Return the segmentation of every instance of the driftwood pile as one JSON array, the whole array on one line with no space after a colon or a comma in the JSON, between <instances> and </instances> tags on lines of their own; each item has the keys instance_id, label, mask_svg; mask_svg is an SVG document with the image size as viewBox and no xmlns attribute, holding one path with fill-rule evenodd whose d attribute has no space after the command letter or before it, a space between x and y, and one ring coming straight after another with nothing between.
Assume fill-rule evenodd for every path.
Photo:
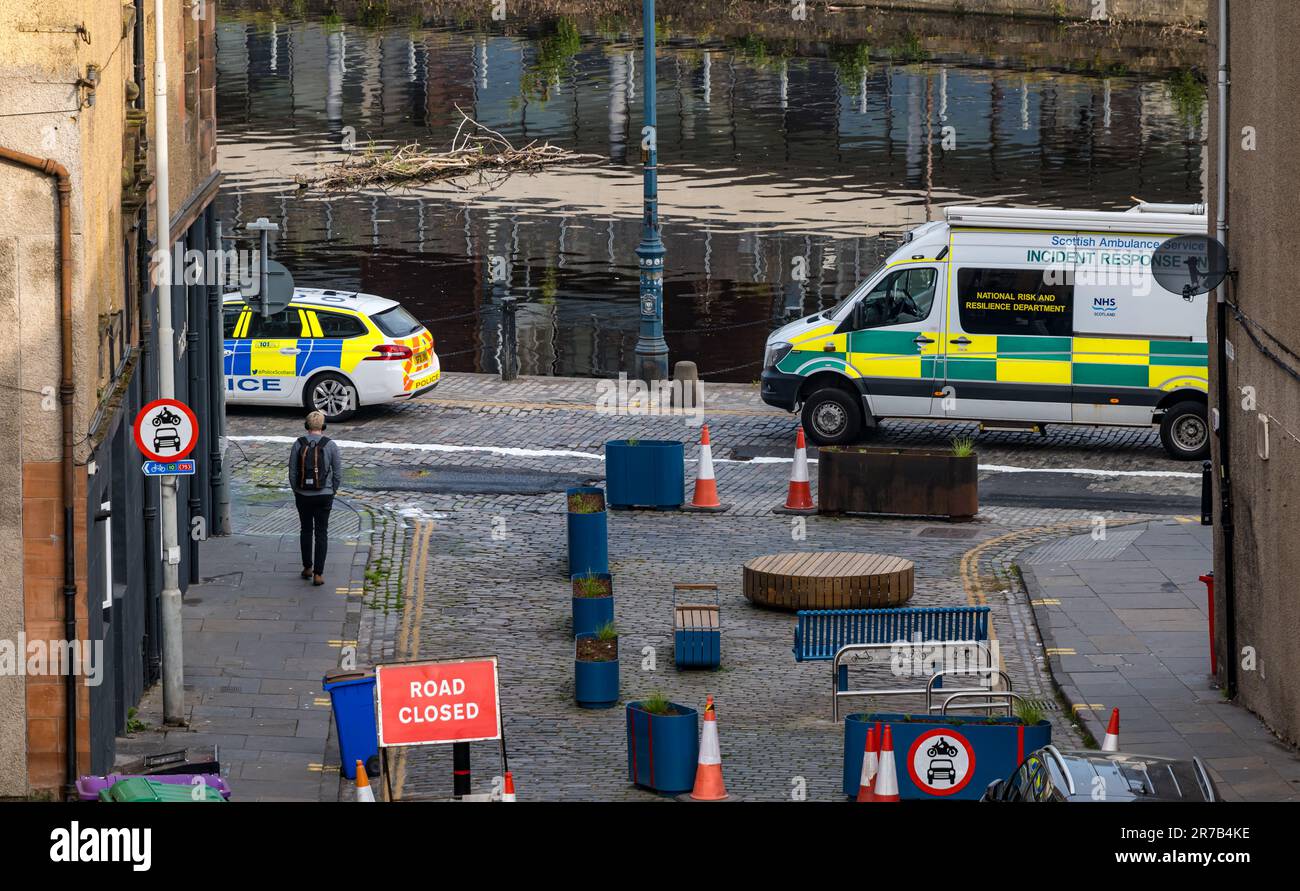
<instances>
[{"instance_id":1,"label":"driftwood pile","mask_svg":"<svg viewBox=\"0 0 1300 891\"><path fill-rule=\"evenodd\" d=\"M366 149L326 167L318 174L294 178L300 188L328 192L342 192L403 185L412 186L476 175L480 186L493 189L514 173L538 171L545 167L595 161L601 156L576 153L555 145L533 141L517 149L506 137L471 118L458 107L462 119L448 151L428 150L415 142L395 149Z\"/></svg>"}]
</instances>

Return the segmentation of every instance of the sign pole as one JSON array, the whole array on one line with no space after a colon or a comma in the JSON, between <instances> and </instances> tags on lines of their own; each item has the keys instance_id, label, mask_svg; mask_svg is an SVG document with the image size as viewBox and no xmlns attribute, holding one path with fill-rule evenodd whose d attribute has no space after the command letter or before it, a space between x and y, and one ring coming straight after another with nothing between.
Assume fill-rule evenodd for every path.
<instances>
[{"instance_id":1,"label":"sign pole","mask_svg":"<svg viewBox=\"0 0 1300 891\"><path fill-rule=\"evenodd\" d=\"M453 794L455 798L459 799L471 793L471 768L469 743L453 743Z\"/></svg>"}]
</instances>

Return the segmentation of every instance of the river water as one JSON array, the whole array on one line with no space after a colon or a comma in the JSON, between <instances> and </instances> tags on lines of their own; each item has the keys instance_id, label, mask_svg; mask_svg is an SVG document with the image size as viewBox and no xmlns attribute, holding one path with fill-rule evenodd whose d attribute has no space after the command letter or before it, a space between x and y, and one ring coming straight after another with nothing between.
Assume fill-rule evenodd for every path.
<instances>
[{"instance_id":1,"label":"river water","mask_svg":"<svg viewBox=\"0 0 1300 891\"><path fill-rule=\"evenodd\" d=\"M631 368L638 321L636 246L640 238L642 61L638 35L587 30L567 20L539 19L518 35L455 24L367 28L308 17L273 21L228 13L218 24L219 163L227 176L218 207L227 228L265 216L281 225L273 251L303 285L368 291L397 299L431 327L447 370L498 371L501 299L518 298L519 365L522 373L607 376ZM666 249L665 321L671 361L693 359L706 379L757 380L765 337L781 320L831 305L871 271L907 227L941 216L944 205L969 202L1089 209L1125 208L1133 195L1148 201L1201 201L1204 181L1203 108L1171 71L1097 76L994 63L977 46L927 59L811 40L786 57L753 40L727 41L674 31L657 54L661 209ZM474 181L384 192L324 196L298 189L294 181L369 145L447 147L461 119L458 108L520 146L537 139L597 157L586 164L511 178L489 190Z\"/></svg>"}]
</instances>

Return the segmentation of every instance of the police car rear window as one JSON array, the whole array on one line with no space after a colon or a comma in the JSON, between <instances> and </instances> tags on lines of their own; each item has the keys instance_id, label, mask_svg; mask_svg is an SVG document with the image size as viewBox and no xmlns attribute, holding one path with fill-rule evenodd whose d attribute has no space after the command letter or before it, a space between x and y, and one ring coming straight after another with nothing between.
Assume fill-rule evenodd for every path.
<instances>
[{"instance_id":1,"label":"police car rear window","mask_svg":"<svg viewBox=\"0 0 1300 891\"><path fill-rule=\"evenodd\" d=\"M402 307L397 306L371 316L371 320L387 335L391 337L403 337L411 335L421 327L421 323Z\"/></svg>"},{"instance_id":2,"label":"police car rear window","mask_svg":"<svg viewBox=\"0 0 1300 891\"><path fill-rule=\"evenodd\" d=\"M322 337L329 338L348 338L362 335L366 333L365 325L358 319L337 313L317 311L316 315L319 322Z\"/></svg>"}]
</instances>

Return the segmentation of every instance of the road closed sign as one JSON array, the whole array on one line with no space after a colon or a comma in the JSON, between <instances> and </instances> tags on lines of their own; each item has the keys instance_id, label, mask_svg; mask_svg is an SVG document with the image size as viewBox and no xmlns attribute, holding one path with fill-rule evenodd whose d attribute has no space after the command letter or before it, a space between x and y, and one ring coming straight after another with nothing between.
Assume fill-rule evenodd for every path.
<instances>
[{"instance_id":1,"label":"road closed sign","mask_svg":"<svg viewBox=\"0 0 1300 891\"><path fill-rule=\"evenodd\" d=\"M906 766L912 781L922 793L935 796L946 796L958 794L970 781L975 771L975 749L966 737L950 728L941 728L921 734L912 745L907 754Z\"/></svg>"},{"instance_id":2,"label":"road closed sign","mask_svg":"<svg viewBox=\"0 0 1300 891\"><path fill-rule=\"evenodd\" d=\"M497 739L502 735L498 691L497 657L491 656L460 659L381 665L376 668L376 684L379 744L383 747L456 743Z\"/></svg>"}]
</instances>

